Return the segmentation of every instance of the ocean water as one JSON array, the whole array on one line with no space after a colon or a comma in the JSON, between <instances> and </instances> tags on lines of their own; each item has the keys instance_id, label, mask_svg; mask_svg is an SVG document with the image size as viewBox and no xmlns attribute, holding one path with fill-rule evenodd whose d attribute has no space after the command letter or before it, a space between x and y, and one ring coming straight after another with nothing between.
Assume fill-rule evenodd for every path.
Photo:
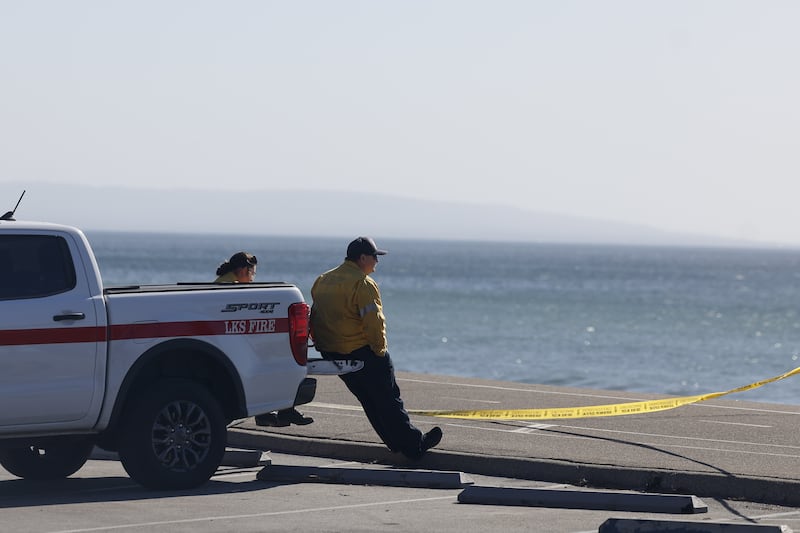
<instances>
[{"instance_id":1,"label":"ocean water","mask_svg":"<svg viewBox=\"0 0 800 533\"><path fill-rule=\"evenodd\" d=\"M724 391L783 373L800 365L800 250L720 249L393 240L377 240L390 254L381 258L374 276L381 288L388 329L389 350L398 370L585 388L679 395ZM234 252L245 249L259 257L258 281L287 281L296 284L310 302L310 288L317 274L341 264L348 239L88 232L106 285L213 281L216 267ZM800 405L800 377L794 377L727 398Z\"/></svg>"}]
</instances>

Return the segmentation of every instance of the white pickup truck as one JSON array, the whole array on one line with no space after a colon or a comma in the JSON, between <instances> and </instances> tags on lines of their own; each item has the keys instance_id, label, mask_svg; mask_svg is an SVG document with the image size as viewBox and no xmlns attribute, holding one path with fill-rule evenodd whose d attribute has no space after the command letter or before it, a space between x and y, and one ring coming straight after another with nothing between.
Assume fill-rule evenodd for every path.
<instances>
[{"instance_id":1,"label":"white pickup truck","mask_svg":"<svg viewBox=\"0 0 800 533\"><path fill-rule=\"evenodd\" d=\"M149 488L190 488L206 482L218 467L225 451L227 426L231 421L312 401L317 381L307 376L308 320L310 310L298 288L288 283L219 284L201 283L103 288L97 263L86 237L79 229L61 225L15 221L11 212L0 218L0 463L8 471L23 478L48 479L67 477L82 467L94 446L117 452L130 478Z\"/></svg>"}]
</instances>

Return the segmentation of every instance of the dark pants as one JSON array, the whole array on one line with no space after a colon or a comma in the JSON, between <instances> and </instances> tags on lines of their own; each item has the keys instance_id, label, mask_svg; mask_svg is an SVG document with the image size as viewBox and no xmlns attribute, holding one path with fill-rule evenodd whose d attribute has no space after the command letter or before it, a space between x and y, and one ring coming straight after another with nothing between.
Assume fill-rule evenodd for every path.
<instances>
[{"instance_id":1,"label":"dark pants","mask_svg":"<svg viewBox=\"0 0 800 533\"><path fill-rule=\"evenodd\" d=\"M322 352L323 359L355 359L364 361L364 366L361 370L339 376L361 404L368 419L378 435L391 451L398 452L413 458L421 454L422 432L413 425L405 408L395 378L393 365L388 352L383 356L376 355L369 347L365 346L349 354Z\"/></svg>"}]
</instances>

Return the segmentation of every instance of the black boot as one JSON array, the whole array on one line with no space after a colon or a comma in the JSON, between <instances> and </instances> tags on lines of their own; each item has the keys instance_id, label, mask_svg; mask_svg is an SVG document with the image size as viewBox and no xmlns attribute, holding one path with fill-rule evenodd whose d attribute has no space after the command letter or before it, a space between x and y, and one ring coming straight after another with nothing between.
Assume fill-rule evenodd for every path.
<instances>
[{"instance_id":1,"label":"black boot","mask_svg":"<svg viewBox=\"0 0 800 533\"><path fill-rule=\"evenodd\" d=\"M404 453L409 459L418 460L422 458L427 451L437 445L441 441L443 434L442 430L438 426L433 428L422 436L420 446L420 450L412 453Z\"/></svg>"},{"instance_id":2,"label":"black boot","mask_svg":"<svg viewBox=\"0 0 800 533\"><path fill-rule=\"evenodd\" d=\"M290 408L284 410L255 416L255 422L257 426L280 427L285 427L291 424L302 425L306 425L313 422L313 418L305 416L294 408Z\"/></svg>"},{"instance_id":3,"label":"black boot","mask_svg":"<svg viewBox=\"0 0 800 533\"><path fill-rule=\"evenodd\" d=\"M294 407L290 409L282 410L277 413L277 417L278 421L282 421L288 424L305 425L311 424L313 422L313 418L304 416L301 412L297 411Z\"/></svg>"},{"instance_id":4,"label":"black boot","mask_svg":"<svg viewBox=\"0 0 800 533\"><path fill-rule=\"evenodd\" d=\"M290 422L280 421L276 412L267 413L255 416L255 422L257 426L266 427L281 427L288 426Z\"/></svg>"}]
</instances>

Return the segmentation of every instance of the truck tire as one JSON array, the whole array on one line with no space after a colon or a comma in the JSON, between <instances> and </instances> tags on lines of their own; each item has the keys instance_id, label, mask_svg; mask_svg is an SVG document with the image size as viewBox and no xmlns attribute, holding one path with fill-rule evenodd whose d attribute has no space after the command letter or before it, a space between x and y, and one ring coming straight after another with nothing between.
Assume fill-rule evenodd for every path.
<instances>
[{"instance_id":1,"label":"truck tire","mask_svg":"<svg viewBox=\"0 0 800 533\"><path fill-rule=\"evenodd\" d=\"M183 489L196 487L208 481L220 464L225 450L227 434L227 424L222 410L218 402L205 387L193 381L182 379L164 379L129 400L129 407L123 415L119 454L123 466L132 479L148 489Z\"/></svg>"},{"instance_id":2,"label":"truck tire","mask_svg":"<svg viewBox=\"0 0 800 533\"><path fill-rule=\"evenodd\" d=\"M31 480L52 480L66 478L79 470L86 462L93 448L93 444L90 440L80 439L54 439L50 444L0 449L0 464L9 472L18 477Z\"/></svg>"}]
</instances>

